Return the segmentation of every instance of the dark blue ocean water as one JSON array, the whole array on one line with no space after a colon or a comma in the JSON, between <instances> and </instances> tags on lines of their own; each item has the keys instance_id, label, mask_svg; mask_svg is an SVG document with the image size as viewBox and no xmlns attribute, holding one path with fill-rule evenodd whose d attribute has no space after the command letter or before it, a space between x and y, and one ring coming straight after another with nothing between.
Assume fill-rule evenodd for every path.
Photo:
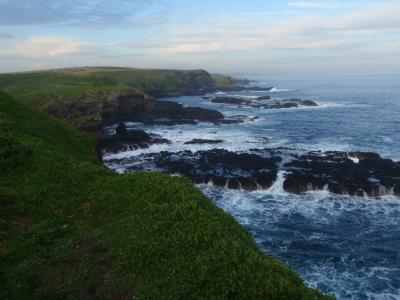
<instances>
[{"instance_id":1,"label":"dark blue ocean water","mask_svg":"<svg viewBox=\"0 0 400 300\"><path fill-rule=\"evenodd\" d=\"M334 294L340 299L400 299L400 198L388 196L378 199L331 195L325 191L294 195L285 193L282 188L282 177L267 191L245 192L205 186L198 187L219 206L231 214L251 232L259 246L268 254L280 259L295 269L309 285ZM217 147L233 150L247 150L251 148L274 147L282 146L307 150L374 151L390 159L400 160L400 77L393 76L369 77L365 76L333 78L322 76L295 76L272 75L253 77L258 85L277 87L271 92L228 93L228 95L239 95L250 97L270 95L276 98L297 98L314 100L319 103L319 107L270 110L213 104L201 97L184 97L169 99L191 106L200 106L219 110L228 116L245 115L249 120L242 124L216 126L209 124L173 127L157 126L144 127L145 130L159 134L172 141L172 145L160 145L145 149L117 154L112 157L125 158L162 150L175 151L186 149L195 150L215 148L215 145L185 145L184 142L197 138L223 139L224 143ZM128 165L123 160L118 164L109 166L122 173Z\"/></svg>"}]
</instances>

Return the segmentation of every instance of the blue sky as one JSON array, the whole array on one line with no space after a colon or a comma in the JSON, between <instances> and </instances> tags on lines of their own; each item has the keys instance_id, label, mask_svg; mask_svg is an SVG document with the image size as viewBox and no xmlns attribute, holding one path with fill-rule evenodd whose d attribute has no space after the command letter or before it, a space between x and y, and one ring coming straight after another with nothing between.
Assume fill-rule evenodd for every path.
<instances>
[{"instance_id":1,"label":"blue sky","mask_svg":"<svg viewBox=\"0 0 400 300\"><path fill-rule=\"evenodd\" d=\"M267 1L255 0L242 1L234 0L227 1L159 0L0 0L0 72L5 72L76 66L96 66L100 65L153 68L202 68L212 71L235 73L342 73L367 74L400 73L400 0L365 1L353 0L302 1L290 0Z\"/></svg>"}]
</instances>

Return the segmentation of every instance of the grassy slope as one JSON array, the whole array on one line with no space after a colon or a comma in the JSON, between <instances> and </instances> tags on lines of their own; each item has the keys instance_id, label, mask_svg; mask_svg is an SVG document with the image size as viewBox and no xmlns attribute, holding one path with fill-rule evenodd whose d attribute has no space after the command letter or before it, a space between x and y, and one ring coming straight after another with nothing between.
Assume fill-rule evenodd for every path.
<instances>
[{"instance_id":1,"label":"grassy slope","mask_svg":"<svg viewBox=\"0 0 400 300\"><path fill-rule=\"evenodd\" d=\"M286 266L276 260L263 255L252 240L249 234L228 215L216 207L185 179L159 174L140 174L116 175L96 161L94 141L80 134L68 125L45 114L18 103L12 98L0 93L0 299L132 299L196 299L226 298L233 299L319 299L324 298L317 292L307 288L299 277Z\"/></svg>"},{"instance_id":2,"label":"grassy slope","mask_svg":"<svg viewBox=\"0 0 400 300\"><path fill-rule=\"evenodd\" d=\"M162 91L167 93L176 91L179 86L182 82L185 73L197 71L160 70L105 67L100 68L75 68L28 72L5 74L0 74L0 89L13 96L27 103L32 103L38 107L44 106L58 97L65 97L69 100L73 100L85 93L96 90L109 91L123 91L130 88L136 88L148 93L152 93L156 91Z\"/></svg>"},{"instance_id":3,"label":"grassy slope","mask_svg":"<svg viewBox=\"0 0 400 300\"><path fill-rule=\"evenodd\" d=\"M217 87L223 89L227 89L235 85L232 77L223 75L224 74L211 74L212 77L216 83Z\"/></svg>"}]
</instances>

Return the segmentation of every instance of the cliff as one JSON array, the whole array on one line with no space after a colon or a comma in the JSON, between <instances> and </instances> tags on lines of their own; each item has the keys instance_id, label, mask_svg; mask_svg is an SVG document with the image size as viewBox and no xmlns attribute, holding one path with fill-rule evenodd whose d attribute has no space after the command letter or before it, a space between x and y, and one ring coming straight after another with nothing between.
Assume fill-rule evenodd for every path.
<instances>
[{"instance_id":1,"label":"cliff","mask_svg":"<svg viewBox=\"0 0 400 300\"><path fill-rule=\"evenodd\" d=\"M105 67L97 68L76 68L7 74L0 74L0 89L17 98L21 101L30 104L55 116L66 120L78 128L88 130L97 129L100 125L117 121L130 120L149 121L158 117L171 117L176 119L183 118L194 119L199 116L203 120L215 120L216 112L201 110L194 111L173 105L169 105L155 101L155 97L203 94L214 90L220 85L208 72L201 70L184 71L174 70L153 70ZM224 118L220 114L218 118Z\"/></svg>"},{"instance_id":2,"label":"cliff","mask_svg":"<svg viewBox=\"0 0 400 300\"><path fill-rule=\"evenodd\" d=\"M126 68L102 67L86 67L84 68L72 68L18 73L0 74L0 89L26 103L32 104L41 109L52 103L62 101L75 101L92 92L124 92L128 90L137 90L146 94L152 97L159 97L179 95L187 95L200 94L205 92L214 90L216 87L216 82L208 72L201 70L193 70L189 71L177 70L138 69Z\"/></svg>"},{"instance_id":3,"label":"cliff","mask_svg":"<svg viewBox=\"0 0 400 300\"><path fill-rule=\"evenodd\" d=\"M80 133L66 123L27 106L0 92L0 299L133 299L293 299L325 299L320 293L307 287L295 273L282 263L263 254L257 247L248 233L230 217L192 186L187 179L158 174L137 174L117 175L108 170L97 160L95 143L93 139Z\"/></svg>"}]
</instances>

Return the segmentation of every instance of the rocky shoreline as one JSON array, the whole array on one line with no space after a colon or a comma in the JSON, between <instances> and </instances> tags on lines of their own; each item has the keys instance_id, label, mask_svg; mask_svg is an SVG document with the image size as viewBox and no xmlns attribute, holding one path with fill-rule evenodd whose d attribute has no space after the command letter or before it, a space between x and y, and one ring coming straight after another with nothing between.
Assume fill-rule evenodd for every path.
<instances>
[{"instance_id":1,"label":"rocky shoreline","mask_svg":"<svg viewBox=\"0 0 400 300\"><path fill-rule=\"evenodd\" d=\"M246 191L267 190L277 181L279 171L283 176L283 191L290 193L298 194L310 191L328 191L334 194L364 197L400 196L400 162L382 158L377 153L357 152L315 152L281 148L267 148L265 149L252 149L247 152L234 152L222 149L215 149L193 152L189 150L175 153L170 152L150 153L128 158L118 159L106 159L106 163L110 165L123 163L131 166L126 169L127 172L146 171L158 171L185 176L197 184L211 184L215 186Z\"/></svg>"},{"instance_id":2,"label":"rocky shoreline","mask_svg":"<svg viewBox=\"0 0 400 300\"><path fill-rule=\"evenodd\" d=\"M139 122L145 125L158 125L173 126L187 124L196 125L200 122L209 122L215 125L241 123L245 117L239 116L235 119L228 119L219 111L195 107L187 107L175 102L151 99L151 106L130 106L132 95L117 96L118 107L113 114L102 115L103 124L109 124L116 120L122 123L116 128L115 135L100 137L98 145L100 155L105 155L106 165L123 163L129 165L126 172L147 171L158 171L185 176L197 184L211 184L220 187L250 191L267 190L276 183L280 174L282 182L282 190L288 193L299 194L310 191L325 190L334 194L364 197L378 197L388 195L400 196L400 162L384 159L375 153L357 152L350 153L337 151L321 152L279 148L252 149L246 152L234 152L222 149L215 149L193 152L189 150L174 153L170 152L149 153L125 159L108 159L109 155L125 151L148 148L156 144L167 144L171 142L161 136L148 133L142 130L128 130L123 121ZM261 96L256 98L205 96L203 98L214 103L230 105L247 106L262 109L275 109L319 106L315 101L296 99L274 99L270 96ZM224 140L195 138L184 143L187 145L204 144L221 144ZM141 99L147 99L144 94Z\"/></svg>"},{"instance_id":3,"label":"rocky shoreline","mask_svg":"<svg viewBox=\"0 0 400 300\"><path fill-rule=\"evenodd\" d=\"M252 100L244 98L230 97L217 97L212 99L211 102L221 104L235 105L242 106L247 106L256 108L269 109L295 108L303 106L308 107L315 107L319 105L315 102L310 100L292 99L273 99L269 96L262 96Z\"/></svg>"}]
</instances>

